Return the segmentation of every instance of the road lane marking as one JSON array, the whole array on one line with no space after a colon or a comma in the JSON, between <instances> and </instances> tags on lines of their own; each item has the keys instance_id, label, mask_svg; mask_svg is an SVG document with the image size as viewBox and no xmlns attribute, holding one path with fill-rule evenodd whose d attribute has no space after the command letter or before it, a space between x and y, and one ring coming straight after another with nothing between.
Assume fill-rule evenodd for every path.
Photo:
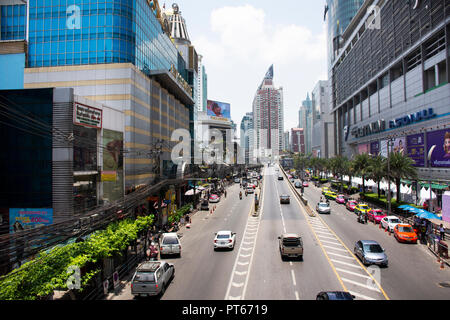
<instances>
[{"instance_id":1,"label":"road lane marking","mask_svg":"<svg viewBox=\"0 0 450 320\"><path fill-rule=\"evenodd\" d=\"M245 284L243 283L238 283L232 282L232 286L237 287L238 287L238 288L243 286Z\"/></svg>"},{"instance_id":2,"label":"road lane marking","mask_svg":"<svg viewBox=\"0 0 450 320\"><path fill-rule=\"evenodd\" d=\"M335 241L321 240L322 242L337 245L335 244L339 245L339 243Z\"/></svg>"},{"instance_id":3,"label":"road lane marking","mask_svg":"<svg viewBox=\"0 0 450 320\"><path fill-rule=\"evenodd\" d=\"M291 270L292 279L294 286L296 286L296 282L295 277L294 270Z\"/></svg>"},{"instance_id":4,"label":"road lane marking","mask_svg":"<svg viewBox=\"0 0 450 320\"><path fill-rule=\"evenodd\" d=\"M343 281L354 284L355 285L360 286L373 291L381 293L381 291L377 288L375 288L372 286L365 285L358 282L354 281L344 278L342 278Z\"/></svg>"},{"instance_id":5,"label":"road lane marking","mask_svg":"<svg viewBox=\"0 0 450 320\"><path fill-rule=\"evenodd\" d=\"M372 298L361 294L356 292L350 291L349 292L349 293L355 296L356 297L357 297L367 300L377 300L374 298Z\"/></svg>"},{"instance_id":6,"label":"road lane marking","mask_svg":"<svg viewBox=\"0 0 450 320\"><path fill-rule=\"evenodd\" d=\"M300 300L299 295L297 291L295 291L295 294L296 300Z\"/></svg>"},{"instance_id":7,"label":"road lane marking","mask_svg":"<svg viewBox=\"0 0 450 320\"><path fill-rule=\"evenodd\" d=\"M360 269L362 269L359 265L348 263L338 260L334 259L331 259L331 261L342 264L355 268Z\"/></svg>"},{"instance_id":8,"label":"road lane marking","mask_svg":"<svg viewBox=\"0 0 450 320\"><path fill-rule=\"evenodd\" d=\"M370 279L370 277L365 275L356 273L345 269L343 269L336 267L336 270L350 274L361 277L366 279Z\"/></svg>"},{"instance_id":9,"label":"road lane marking","mask_svg":"<svg viewBox=\"0 0 450 320\"><path fill-rule=\"evenodd\" d=\"M323 245L323 247L328 248L334 250L342 251L343 252L348 252L344 249L342 249L334 247L327 245Z\"/></svg>"},{"instance_id":10,"label":"road lane marking","mask_svg":"<svg viewBox=\"0 0 450 320\"><path fill-rule=\"evenodd\" d=\"M240 276L248 274L247 273L247 271L242 272L236 271L235 270L235 274L239 275Z\"/></svg>"},{"instance_id":11,"label":"road lane marking","mask_svg":"<svg viewBox=\"0 0 450 320\"><path fill-rule=\"evenodd\" d=\"M319 235L319 237L333 240L337 240L336 239L335 237L328 237L323 235Z\"/></svg>"},{"instance_id":12,"label":"road lane marking","mask_svg":"<svg viewBox=\"0 0 450 320\"><path fill-rule=\"evenodd\" d=\"M344 258L349 259L353 261L354 261L354 258L350 256L347 256L335 253L329 252L329 254L337 256Z\"/></svg>"}]
</instances>

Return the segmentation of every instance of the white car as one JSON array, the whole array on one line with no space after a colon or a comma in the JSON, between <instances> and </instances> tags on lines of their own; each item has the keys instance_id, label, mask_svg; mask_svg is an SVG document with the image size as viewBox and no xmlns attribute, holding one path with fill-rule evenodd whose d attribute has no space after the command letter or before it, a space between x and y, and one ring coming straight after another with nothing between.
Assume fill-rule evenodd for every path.
<instances>
[{"instance_id":1,"label":"white car","mask_svg":"<svg viewBox=\"0 0 450 320\"><path fill-rule=\"evenodd\" d=\"M236 236L236 233L229 231L220 231L215 234L214 243L214 250L219 249L234 249Z\"/></svg>"},{"instance_id":2,"label":"white car","mask_svg":"<svg viewBox=\"0 0 450 320\"><path fill-rule=\"evenodd\" d=\"M177 255L181 258L181 244L177 233L172 232L174 233L163 233L161 238L160 241L159 248L160 246L160 256L162 257L166 255Z\"/></svg>"},{"instance_id":3,"label":"white car","mask_svg":"<svg viewBox=\"0 0 450 320\"><path fill-rule=\"evenodd\" d=\"M396 225L402 223L402 221L395 216L386 216L381 220L381 224L382 228L390 231L393 232Z\"/></svg>"},{"instance_id":4,"label":"white car","mask_svg":"<svg viewBox=\"0 0 450 320\"><path fill-rule=\"evenodd\" d=\"M252 185L250 188L249 186L246 190L248 194L253 194L254 193L254 189Z\"/></svg>"}]
</instances>

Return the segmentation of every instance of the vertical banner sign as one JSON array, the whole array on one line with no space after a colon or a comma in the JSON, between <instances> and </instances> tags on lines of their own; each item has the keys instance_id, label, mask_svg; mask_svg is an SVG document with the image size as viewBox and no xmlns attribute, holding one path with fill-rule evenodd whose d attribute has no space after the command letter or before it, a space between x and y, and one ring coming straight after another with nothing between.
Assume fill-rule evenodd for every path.
<instances>
[{"instance_id":1,"label":"vertical banner sign","mask_svg":"<svg viewBox=\"0 0 450 320\"><path fill-rule=\"evenodd\" d=\"M407 154L406 153L406 141L405 137L399 137L394 140L393 152L402 154L403 155Z\"/></svg>"},{"instance_id":2,"label":"vertical banner sign","mask_svg":"<svg viewBox=\"0 0 450 320\"><path fill-rule=\"evenodd\" d=\"M433 167L441 167L450 168L450 129L438 130L440 131L427 132L427 157L429 164Z\"/></svg>"},{"instance_id":3,"label":"vertical banner sign","mask_svg":"<svg viewBox=\"0 0 450 320\"><path fill-rule=\"evenodd\" d=\"M425 150L424 135L425 134L421 133L420 134L416 134L412 135L406 137L407 143L406 141L407 149L407 154L414 162L414 166L417 167L424 167L425 165Z\"/></svg>"},{"instance_id":4,"label":"vertical banner sign","mask_svg":"<svg viewBox=\"0 0 450 320\"><path fill-rule=\"evenodd\" d=\"M370 154L373 156L378 156L380 152L380 142L378 141L374 141L370 143Z\"/></svg>"}]
</instances>

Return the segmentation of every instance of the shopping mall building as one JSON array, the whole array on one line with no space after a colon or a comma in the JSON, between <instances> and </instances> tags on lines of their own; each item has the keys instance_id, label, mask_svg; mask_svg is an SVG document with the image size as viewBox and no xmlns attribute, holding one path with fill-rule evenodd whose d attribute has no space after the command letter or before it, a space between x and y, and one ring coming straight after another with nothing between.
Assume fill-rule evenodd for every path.
<instances>
[{"instance_id":1,"label":"shopping mall building","mask_svg":"<svg viewBox=\"0 0 450 320\"><path fill-rule=\"evenodd\" d=\"M115 131L123 133L123 180L122 195L160 180L179 177L179 171L171 159L171 150L179 141L169 141L175 129L192 130L193 107L195 103L193 93L193 73L197 66L196 57L183 57L171 38L168 18L159 6L158 1L136 0L87 1L83 0L68 1L62 0L31 0L26 2L15 0L5 0L0 5L0 67L9 77L0 81L0 89L71 88L81 108L84 100L89 101L87 109L91 112L96 108L113 111L103 113L103 123L111 123ZM80 162L73 178L74 191L89 187L99 196L100 182L109 177L97 164L102 163L102 159L93 159L89 156L77 160L75 152L73 162ZM77 125L73 128L86 139L93 141L101 148L106 138L99 134L100 128L89 130L85 125ZM70 114L78 106L65 110Z\"/></svg>"},{"instance_id":2,"label":"shopping mall building","mask_svg":"<svg viewBox=\"0 0 450 320\"><path fill-rule=\"evenodd\" d=\"M450 64L449 58L450 30L450 2L445 0L421 1L385 0L366 0L343 35L344 42L339 55L332 65L332 111L335 127L335 141L339 154L349 157L361 153L379 154L387 156L389 144L392 151L402 152L412 158L418 170L419 179L423 181L442 182L444 186L450 184Z\"/></svg>"}]
</instances>

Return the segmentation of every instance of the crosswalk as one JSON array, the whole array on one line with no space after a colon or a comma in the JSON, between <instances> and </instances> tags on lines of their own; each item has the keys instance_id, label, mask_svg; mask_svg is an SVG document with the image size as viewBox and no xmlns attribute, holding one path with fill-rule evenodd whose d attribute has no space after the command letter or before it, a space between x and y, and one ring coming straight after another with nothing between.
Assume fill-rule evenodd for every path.
<instances>
[{"instance_id":1,"label":"crosswalk","mask_svg":"<svg viewBox=\"0 0 450 320\"><path fill-rule=\"evenodd\" d=\"M312 217L305 215L310 226L313 231L329 262L332 266L340 281L344 288L358 299L367 300L387 300L389 299L381 287L381 276L380 269L376 266L364 267L352 253L340 240L328 226L318 216Z\"/></svg>"}]
</instances>

